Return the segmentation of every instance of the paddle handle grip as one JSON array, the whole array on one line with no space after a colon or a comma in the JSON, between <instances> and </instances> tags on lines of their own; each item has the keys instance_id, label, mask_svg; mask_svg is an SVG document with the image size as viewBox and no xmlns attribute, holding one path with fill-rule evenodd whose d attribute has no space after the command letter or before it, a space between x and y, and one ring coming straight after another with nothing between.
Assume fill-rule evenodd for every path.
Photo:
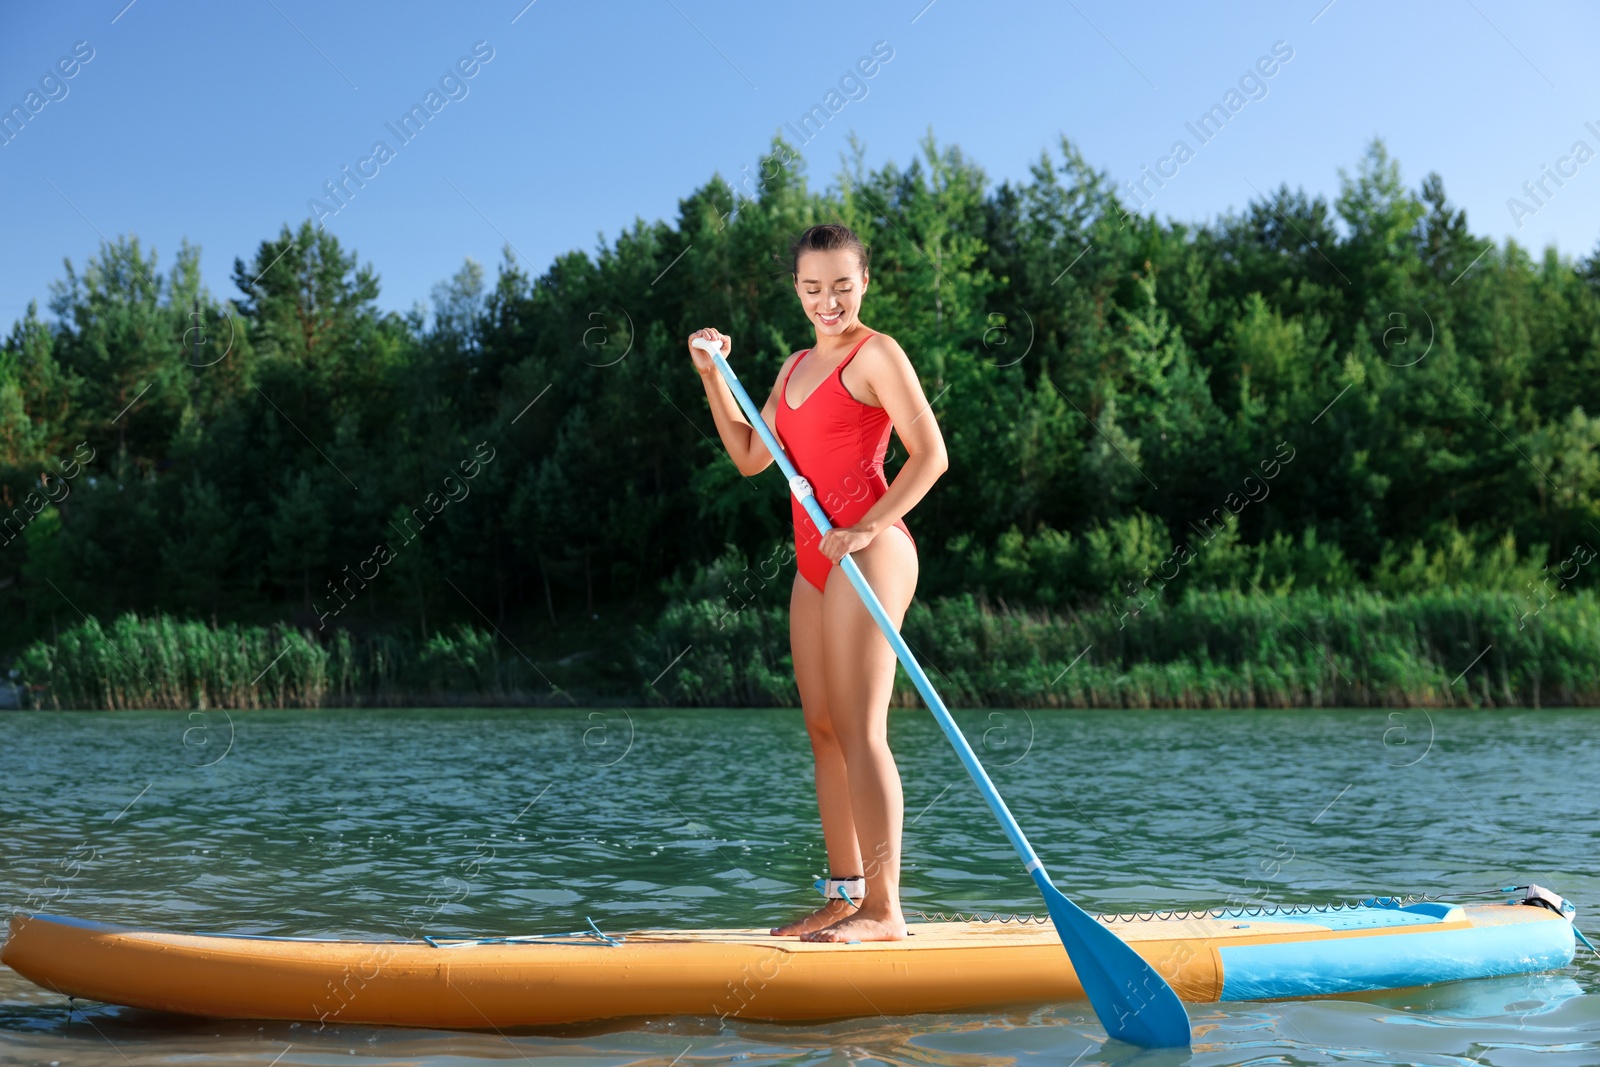
<instances>
[{"instance_id":1,"label":"paddle handle grip","mask_svg":"<svg viewBox=\"0 0 1600 1067\"><path fill-rule=\"evenodd\" d=\"M1038 886L1051 887L1047 872L993 784L979 760L852 557L847 553L838 562L886 638L972 778ZM691 343L710 354L719 373L786 478L791 490L823 535L834 528L805 478L799 474L723 355L717 341L699 337Z\"/></svg>"}]
</instances>

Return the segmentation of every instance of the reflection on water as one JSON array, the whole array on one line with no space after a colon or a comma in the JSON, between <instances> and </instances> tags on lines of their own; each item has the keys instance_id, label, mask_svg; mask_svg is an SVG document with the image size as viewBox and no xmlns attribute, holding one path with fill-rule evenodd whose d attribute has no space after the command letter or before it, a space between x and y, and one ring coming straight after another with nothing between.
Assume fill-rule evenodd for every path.
<instances>
[{"instance_id":1,"label":"reflection on water","mask_svg":"<svg viewBox=\"0 0 1600 1067\"><path fill-rule=\"evenodd\" d=\"M185 713L6 714L7 765L0 781L0 904L182 930L324 936L493 934L650 926L767 926L811 906L823 862L805 740L797 711L497 711L263 712L196 720ZM1535 880L1572 899L1586 928L1600 895L1592 864L1600 824L1588 786L1600 744L1600 721L1580 711L965 713L957 716L1059 884L1090 911L1240 902L1317 902L1382 893L1462 895ZM0 969L0 1062L127 1065L179 1059L320 1065L335 1057L434 1065L497 1059L603 1064L1111 1062L1223 1064L1419 1063L1505 1065L1600 1063L1600 966L1585 949L1569 971L1316 1001L1191 1006L1196 1045L1191 1059L1110 1045L1085 1004L1060 1004L1020 1013L860 1019L797 1027L699 1018L634 1020L538 1033L467 1033L187 1019L92 1004L69 1013L66 1002ZM896 711L890 729L906 790L906 905L930 910L1039 911L1037 899L1015 856L926 711Z\"/></svg>"}]
</instances>

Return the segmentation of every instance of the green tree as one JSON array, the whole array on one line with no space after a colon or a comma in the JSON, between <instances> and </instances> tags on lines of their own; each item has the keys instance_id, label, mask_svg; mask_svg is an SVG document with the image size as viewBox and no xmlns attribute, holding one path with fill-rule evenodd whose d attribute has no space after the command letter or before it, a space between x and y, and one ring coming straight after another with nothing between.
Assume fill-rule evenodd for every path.
<instances>
[{"instance_id":1,"label":"green tree","mask_svg":"<svg viewBox=\"0 0 1600 1067\"><path fill-rule=\"evenodd\" d=\"M286 472L281 483L284 491L272 495L273 510L268 519L271 551L266 561L269 575L287 591L300 593L306 614L312 615L313 577L327 572L337 585L344 575L332 576L329 548L332 538L328 511L320 485L309 472L302 470L292 475ZM315 593L321 597L325 590L318 588Z\"/></svg>"}]
</instances>

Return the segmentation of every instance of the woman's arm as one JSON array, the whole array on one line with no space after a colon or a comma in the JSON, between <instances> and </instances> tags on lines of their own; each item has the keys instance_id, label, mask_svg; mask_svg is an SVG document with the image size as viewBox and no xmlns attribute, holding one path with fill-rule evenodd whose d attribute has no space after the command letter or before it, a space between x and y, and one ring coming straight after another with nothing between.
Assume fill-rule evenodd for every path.
<instances>
[{"instance_id":1,"label":"woman's arm","mask_svg":"<svg viewBox=\"0 0 1600 1067\"><path fill-rule=\"evenodd\" d=\"M940 430L915 371L904 351L892 337L879 333L868 340L851 366L866 365L866 390L886 411L909 456L886 491L852 528L832 531L823 537L818 548L835 563L846 553L863 547L919 503L931 487L948 468L948 455Z\"/></svg>"},{"instance_id":2,"label":"woman's arm","mask_svg":"<svg viewBox=\"0 0 1600 1067\"><path fill-rule=\"evenodd\" d=\"M691 347L691 352L706 391L715 423L726 450L740 472L747 477L759 473L772 463L773 459L760 436L746 418L726 381L717 370L709 354ZM776 436L776 402L779 387L775 383L762 409L761 416ZM712 328L691 334L690 341L703 336L721 342L725 359L731 347L730 341ZM784 366L785 371L794 358L792 354ZM782 382L785 374L781 369L777 381Z\"/></svg>"}]
</instances>

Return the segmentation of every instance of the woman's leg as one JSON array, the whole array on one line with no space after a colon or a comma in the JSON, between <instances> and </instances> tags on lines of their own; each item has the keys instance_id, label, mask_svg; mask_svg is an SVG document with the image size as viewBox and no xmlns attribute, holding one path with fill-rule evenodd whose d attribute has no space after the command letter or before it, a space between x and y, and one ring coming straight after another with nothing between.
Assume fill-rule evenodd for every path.
<instances>
[{"instance_id":1,"label":"woman's leg","mask_svg":"<svg viewBox=\"0 0 1600 1067\"><path fill-rule=\"evenodd\" d=\"M822 629L823 593L797 572L791 599L791 650L797 684L815 762L815 787L831 876L848 877L862 875L862 862L855 831L844 758L828 712ZM826 926L855 910L836 898L803 918L772 930L777 935L798 935Z\"/></svg>"},{"instance_id":2,"label":"woman's leg","mask_svg":"<svg viewBox=\"0 0 1600 1067\"><path fill-rule=\"evenodd\" d=\"M899 775L887 742L887 717L896 664L895 654L846 575L835 567L822 596L822 624L829 713L845 762L856 833L867 882L866 896L857 912L807 936L808 940L844 941L901 939L906 933L899 897L903 799ZM918 573L916 550L904 532L893 526L853 556L897 631L915 590Z\"/></svg>"}]
</instances>

